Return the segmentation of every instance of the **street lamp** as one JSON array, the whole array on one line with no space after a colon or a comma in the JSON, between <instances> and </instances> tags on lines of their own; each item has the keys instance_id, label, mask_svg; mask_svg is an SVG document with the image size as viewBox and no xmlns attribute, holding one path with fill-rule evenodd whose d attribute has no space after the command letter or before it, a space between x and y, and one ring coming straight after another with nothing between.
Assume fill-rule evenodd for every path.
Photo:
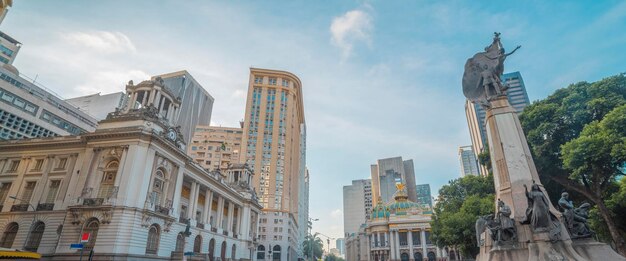
<instances>
[{"instance_id":1,"label":"street lamp","mask_svg":"<svg viewBox=\"0 0 626 261\"><path fill-rule=\"evenodd\" d=\"M312 242L313 238L311 234L312 230L312 222L315 221L319 221L319 219L317 219L309 218L308 224L309 232L309 257L311 261L313 260L313 255Z\"/></svg>"},{"instance_id":2,"label":"street lamp","mask_svg":"<svg viewBox=\"0 0 626 261\"><path fill-rule=\"evenodd\" d=\"M8 197L14 200L17 200L21 202L27 202L28 206L29 206L33 209L34 213L33 215L33 219L31 223L30 227L28 231L26 239L24 243L23 249L26 250L26 245L29 239L31 231L33 228L34 223L36 218L36 210L34 206L27 201L16 197L17 196L10 196Z\"/></svg>"}]
</instances>

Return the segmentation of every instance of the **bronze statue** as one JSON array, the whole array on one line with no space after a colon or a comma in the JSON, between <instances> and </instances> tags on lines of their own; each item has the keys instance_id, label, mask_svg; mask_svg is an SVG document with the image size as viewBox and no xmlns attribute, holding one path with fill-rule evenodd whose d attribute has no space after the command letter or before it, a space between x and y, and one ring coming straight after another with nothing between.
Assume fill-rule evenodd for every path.
<instances>
[{"instance_id":1,"label":"bronze statue","mask_svg":"<svg viewBox=\"0 0 626 261\"><path fill-rule=\"evenodd\" d=\"M558 202L564 217L564 222L567 228L570 233L571 238L584 238L593 236L593 231L589 227L587 221L589 216L588 211L590 207L590 204L586 203L583 204L577 208L574 208L573 202L569 200L569 195L567 192L563 192L561 198Z\"/></svg>"},{"instance_id":2,"label":"bronze statue","mask_svg":"<svg viewBox=\"0 0 626 261\"><path fill-rule=\"evenodd\" d=\"M519 223L526 224L530 224L530 225L534 232L549 232L550 239L555 240L560 239L560 223L555 215L550 212L549 202L545 194L540 190L539 185L535 184L533 180L533 184L531 187L531 191L528 191L526 184L524 184L525 192L528 202L525 218Z\"/></svg>"},{"instance_id":3,"label":"bronze statue","mask_svg":"<svg viewBox=\"0 0 626 261\"><path fill-rule=\"evenodd\" d=\"M480 104L484 107L489 107L489 100L495 97L502 96L508 87L502 84L500 77L504 70L504 62L507 57L522 47L518 45L512 52L506 53L500 41L500 33L495 32L492 44L485 48L485 52L481 52L476 54L466 62L462 83L464 94L468 100Z\"/></svg>"},{"instance_id":4,"label":"bronze statue","mask_svg":"<svg viewBox=\"0 0 626 261\"><path fill-rule=\"evenodd\" d=\"M511 208L498 198L498 212L495 219L493 213L485 216L479 216L475 224L477 243L479 247L482 245L481 238L481 234L486 230L488 230L490 236L495 244L493 245L499 245L515 243L517 239L517 231L513 219L510 217L511 213Z\"/></svg>"}]
</instances>

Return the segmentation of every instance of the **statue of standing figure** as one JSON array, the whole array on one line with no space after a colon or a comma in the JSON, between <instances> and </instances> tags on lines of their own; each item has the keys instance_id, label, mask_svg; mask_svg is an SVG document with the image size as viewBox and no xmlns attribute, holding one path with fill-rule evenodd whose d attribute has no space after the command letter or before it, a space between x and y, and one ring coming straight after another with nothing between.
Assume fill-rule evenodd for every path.
<instances>
[{"instance_id":1,"label":"statue of standing figure","mask_svg":"<svg viewBox=\"0 0 626 261\"><path fill-rule=\"evenodd\" d=\"M560 223L557 217L550 212L550 204L545 194L540 190L539 186L533 181L530 192L524 183L525 192L528 202L525 218L519 223L526 224L530 224L530 225L534 232L549 232L550 240L556 240L560 238Z\"/></svg>"},{"instance_id":2,"label":"statue of standing figure","mask_svg":"<svg viewBox=\"0 0 626 261\"><path fill-rule=\"evenodd\" d=\"M569 200L569 195L567 192L563 192L561 198L558 202L564 217L564 222L570 234L571 238L582 238L591 237L594 233L589 227L587 222L589 215L588 210L589 212L590 204L586 202L577 208L574 208L573 202Z\"/></svg>"},{"instance_id":3,"label":"statue of standing figure","mask_svg":"<svg viewBox=\"0 0 626 261\"><path fill-rule=\"evenodd\" d=\"M485 230L489 230L489 234L495 246L515 243L517 239L517 232L514 219L510 217L512 212L509 206L499 199L497 205L498 209L495 219L493 214L483 216L479 216L475 224L477 242L479 247L482 245L481 235Z\"/></svg>"},{"instance_id":4,"label":"statue of standing figure","mask_svg":"<svg viewBox=\"0 0 626 261\"><path fill-rule=\"evenodd\" d=\"M504 61L522 46L517 46L512 52L506 53L500 41L500 33L495 32L492 44L485 48L485 52L481 52L476 54L466 62L462 83L464 94L468 100L480 104L484 107L489 107L489 101L493 98L502 96L508 87L501 82L500 78L504 70Z\"/></svg>"}]
</instances>

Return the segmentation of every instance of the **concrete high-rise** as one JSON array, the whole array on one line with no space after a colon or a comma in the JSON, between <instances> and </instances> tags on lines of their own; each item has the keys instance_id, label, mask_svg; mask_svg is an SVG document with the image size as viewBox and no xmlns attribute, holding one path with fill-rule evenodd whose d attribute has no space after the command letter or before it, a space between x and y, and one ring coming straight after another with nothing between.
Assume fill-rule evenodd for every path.
<instances>
[{"instance_id":1,"label":"concrete high-rise","mask_svg":"<svg viewBox=\"0 0 626 261\"><path fill-rule=\"evenodd\" d=\"M344 235L349 235L358 232L359 227L366 222L371 212L372 206L372 183L370 179L364 179L360 180L353 180L351 185L343 186L343 207L344 229Z\"/></svg>"},{"instance_id":2,"label":"concrete high-rise","mask_svg":"<svg viewBox=\"0 0 626 261\"><path fill-rule=\"evenodd\" d=\"M343 238L339 238L337 239L336 240L336 247L339 251L339 253L341 256L345 255L345 239Z\"/></svg>"},{"instance_id":3,"label":"concrete high-rise","mask_svg":"<svg viewBox=\"0 0 626 261\"><path fill-rule=\"evenodd\" d=\"M472 146L476 159L486 146L487 136L485 126L486 111L479 105L475 104L466 99L465 109ZM504 73L501 77L503 84L508 85L507 95L510 105L516 110L518 114L522 112L524 108L530 104L527 92L520 72ZM479 165L481 175L488 175L487 169L483 166Z\"/></svg>"},{"instance_id":4,"label":"concrete high-rise","mask_svg":"<svg viewBox=\"0 0 626 261\"><path fill-rule=\"evenodd\" d=\"M393 195L396 191L396 184L401 182L406 186L409 199L410 200L417 203L416 186L413 160L402 161L402 157L392 157L394 158L379 159L376 164L371 165L372 195L372 202L378 202L378 197L381 197L383 202L388 202L393 200Z\"/></svg>"},{"instance_id":5,"label":"concrete high-rise","mask_svg":"<svg viewBox=\"0 0 626 261\"><path fill-rule=\"evenodd\" d=\"M416 202L420 203L421 204L426 204L432 207L432 198L431 194L430 185L428 184L418 184L420 185L416 185L417 196L418 200Z\"/></svg>"},{"instance_id":6,"label":"concrete high-rise","mask_svg":"<svg viewBox=\"0 0 626 261\"><path fill-rule=\"evenodd\" d=\"M478 162L475 154L473 150L471 145L469 146L463 146L459 147L458 153L461 171L461 176L472 175L480 175L480 171L478 167Z\"/></svg>"},{"instance_id":7,"label":"concrete high-rise","mask_svg":"<svg viewBox=\"0 0 626 261\"><path fill-rule=\"evenodd\" d=\"M194 135L191 142L187 147L187 153L196 162L209 171L214 171L219 169L223 170L228 168L230 164L242 163L240 161L241 145L243 133L243 128L223 127L198 125L195 129Z\"/></svg>"},{"instance_id":8,"label":"concrete high-rise","mask_svg":"<svg viewBox=\"0 0 626 261\"><path fill-rule=\"evenodd\" d=\"M10 36L1 31L0 32L0 62L4 64L12 64L17 54L20 49L22 44Z\"/></svg>"},{"instance_id":9,"label":"concrete high-rise","mask_svg":"<svg viewBox=\"0 0 626 261\"><path fill-rule=\"evenodd\" d=\"M180 130L183 136L183 140L189 145L197 125L209 125L211 117L214 99L186 70L174 72L151 77L153 80L158 77L162 78L164 84L167 89L175 95L180 98L182 102L179 109L176 125L180 126Z\"/></svg>"},{"instance_id":10,"label":"concrete high-rise","mask_svg":"<svg viewBox=\"0 0 626 261\"><path fill-rule=\"evenodd\" d=\"M253 182L260 201L264 208L262 219L260 226L260 244L264 246L263 251L268 251L271 244L273 255L278 255L281 260L292 260L296 258L299 247L299 233L308 225L299 223L301 189L302 176L306 174L305 163L305 121L301 81L298 77L290 72L266 69L251 68L250 73L244 124L243 144L245 153L240 154L241 159L251 167L255 173ZM265 253L256 253L260 255Z\"/></svg>"},{"instance_id":11,"label":"concrete high-rise","mask_svg":"<svg viewBox=\"0 0 626 261\"><path fill-rule=\"evenodd\" d=\"M127 104L128 97L125 93L121 92L112 93L103 95L99 93L67 99L65 101L74 105L79 109L84 112L94 117L99 121L105 119L108 113L115 111L116 109L123 108Z\"/></svg>"}]
</instances>

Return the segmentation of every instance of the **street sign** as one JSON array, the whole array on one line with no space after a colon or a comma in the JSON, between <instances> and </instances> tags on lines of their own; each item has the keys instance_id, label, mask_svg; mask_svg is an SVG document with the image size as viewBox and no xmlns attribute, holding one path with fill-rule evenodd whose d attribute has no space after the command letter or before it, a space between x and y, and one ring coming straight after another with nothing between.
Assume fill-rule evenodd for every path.
<instances>
[{"instance_id":1,"label":"street sign","mask_svg":"<svg viewBox=\"0 0 626 261\"><path fill-rule=\"evenodd\" d=\"M83 244L82 243L78 243L76 244L72 244L70 245L70 249L81 249L83 248Z\"/></svg>"},{"instance_id":2,"label":"street sign","mask_svg":"<svg viewBox=\"0 0 626 261\"><path fill-rule=\"evenodd\" d=\"M193 256L194 254L194 252L184 252L184 256Z\"/></svg>"},{"instance_id":3,"label":"street sign","mask_svg":"<svg viewBox=\"0 0 626 261\"><path fill-rule=\"evenodd\" d=\"M90 234L91 233L82 233L81 237L81 241L80 242L82 243L89 242Z\"/></svg>"}]
</instances>

